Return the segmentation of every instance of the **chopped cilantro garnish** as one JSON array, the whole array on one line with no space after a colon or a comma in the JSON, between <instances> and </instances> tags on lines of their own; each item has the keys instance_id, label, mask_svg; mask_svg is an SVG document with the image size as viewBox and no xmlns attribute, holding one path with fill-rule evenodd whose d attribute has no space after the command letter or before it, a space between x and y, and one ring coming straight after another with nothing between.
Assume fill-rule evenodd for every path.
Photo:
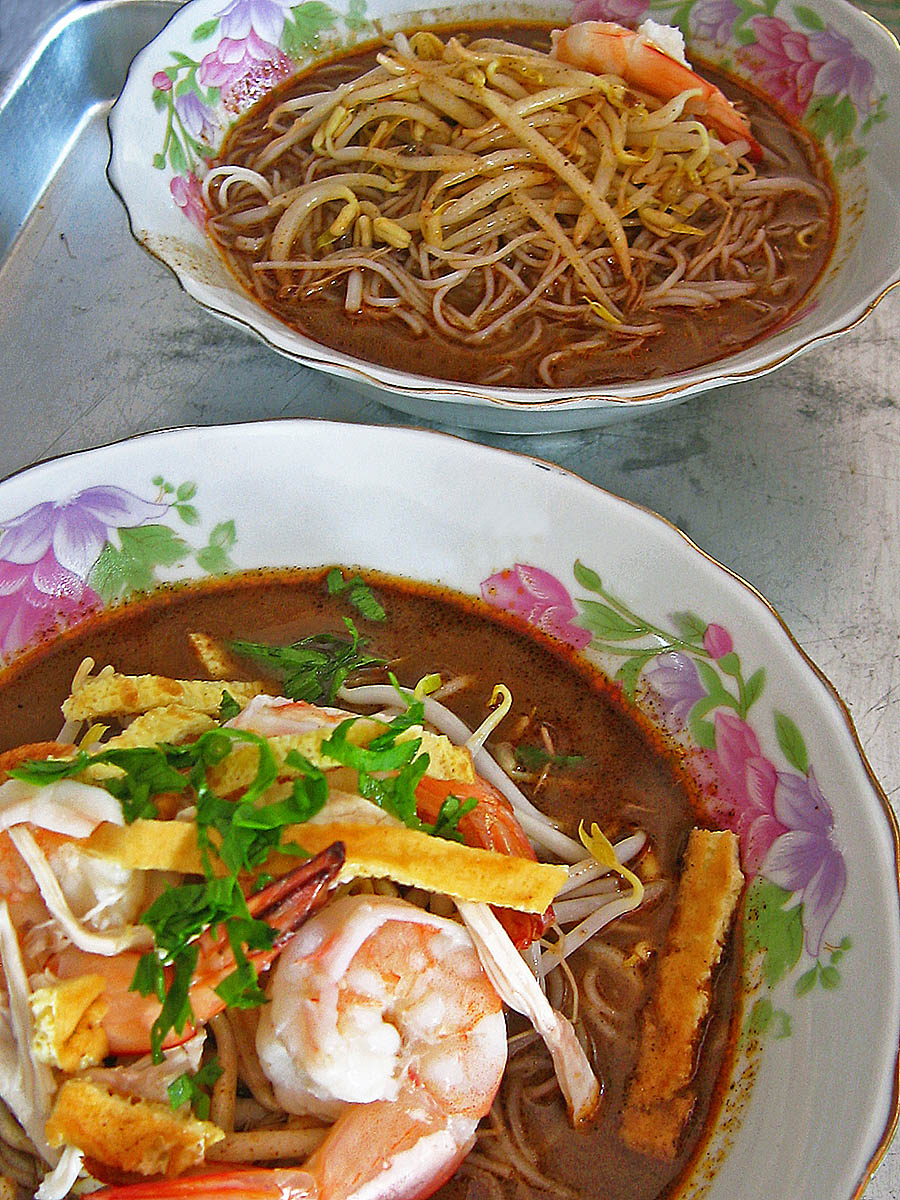
<instances>
[{"instance_id":1,"label":"chopped cilantro garnish","mask_svg":"<svg viewBox=\"0 0 900 1200\"><path fill-rule=\"evenodd\" d=\"M324 773L293 749L284 761L294 777L276 789L280 770L269 740L250 731L217 726L190 743L77 752L71 759L22 762L9 773L37 786L80 775L97 764L116 766L121 773L95 781L119 799L126 821L158 816L154 796L176 790L196 806L196 828L206 878L166 889L139 918L153 932L154 948L140 957L130 986L141 995L157 997L162 1008L149 1034L154 1061L162 1060L162 1047L173 1029L179 1036L193 1019L189 992L196 973L204 974L201 937L217 932L230 946L234 966L214 988L227 1007L245 1008L265 1002L252 957L272 949L276 935L269 923L251 915L238 878L250 872L262 881L270 852L306 855L301 846L283 841L286 828L308 821L326 803L328 787ZM424 704L401 691L407 707L365 746L356 745L348 736L358 718L352 716L337 726L321 745L325 755L357 771L361 793L413 829L459 841L458 821L477 801L447 796L433 826L421 821L416 812L416 789L430 762L419 737L399 737L424 721ZM349 640L326 633L283 648L237 642L233 648L284 669L287 683L305 687L310 681L330 699L351 670L383 661L364 654L353 622L346 619ZM257 755L255 774L237 799L219 796L209 774L239 747L252 747ZM208 1101L200 1073L175 1080L170 1095L176 1107L188 1100L203 1107ZM238 705L224 691L219 716L225 720Z\"/></svg>"},{"instance_id":2,"label":"chopped cilantro garnish","mask_svg":"<svg viewBox=\"0 0 900 1200\"><path fill-rule=\"evenodd\" d=\"M80 750L72 759L62 760L49 759L22 762L8 772L12 777L40 786L81 774L87 767L97 764L106 764L120 767L124 775L102 779L99 783L120 801L125 821L130 823L139 818L156 818L157 810L152 797L164 792L185 790L187 780L172 765L163 747L136 747L132 748L113 748L93 754Z\"/></svg>"},{"instance_id":3,"label":"chopped cilantro garnish","mask_svg":"<svg viewBox=\"0 0 900 1200\"><path fill-rule=\"evenodd\" d=\"M362 795L403 822L408 827L450 840L462 840L457 828L459 818L472 809L478 801L472 799L462 802L456 797L448 797L443 802L433 826L423 822L417 815L415 790L430 764L428 753L421 753L421 739L415 738L400 742L397 737L409 728L423 723L424 707L420 701L412 701L406 709L391 720L386 730L362 747L348 741L348 734L358 718L349 718L336 727L331 736L322 743L322 751L342 764L357 770L359 790Z\"/></svg>"},{"instance_id":4,"label":"chopped cilantro garnish","mask_svg":"<svg viewBox=\"0 0 900 1200\"><path fill-rule=\"evenodd\" d=\"M364 652L365 641L360 636L352 620L344 617L349 639L328 632L312 635L286 646L275 646L241 640L232 641L230 648L234 653L253 659L281 677L283 692L288 698L316 703L333 701L340 687L352 672L370 666L382 666L385 660Z\"/></svg>"},{"instance_id":5,"label":"chopped cilantro garnish","mask_svg":"<svg viewBox=\"0 0 900 1200\"><path fill-rule=\"evenodd\" d=\"M162 1009L151 1030L151 1050L155 1061L161 1061L163 1043L171 1029L180 1035L192 1017L189 990L199 957L199 938L208 930L219 927L224 929L235 959L235 969L214 989L228 1006L249 1007L263 1002L255 968L243 949L269 950L274 942L274 930L266 922L252 917L236 877L228 876L167 888L139 918L153 932L155 948L140 957L130 988L144 995L155 995L162 1003Z\"/></svg>"},{"instance_id":6,"label":"chopped cilantro garnish","mask_svg":"<svg viewBox=\"0 0 900 1200\"><path fill-rule=\"evenodd\" d=\"M359 772L359 786L361 794L403 822L407 827L422 831L426 828L417 815L415 789L428 768L429 758L427 754L423 754L404 765L398 773L382 778L376 777L363 771ZM410 742L402 745L418 747L419 742Z\"/></svg>"},{"instance_id":7,"label":"chopped cilantro garnish","mask_svg":"<svg viewBox=\"0 0 900 1200\"><path fill-rule=\"evenodd\" d=\"M474 797L463 799L451 794L444 799L439 810L436 820L432 826L426 826L426 830L434 836L457 842L463 842L463 837L458 828L459 820L477 807L478 800Z\"/></svg>"},{"instance_id":8,"label":"chopped cilantro garnish","mask_svg":"<svg viewBox=\"0 0 900 1200\"><path fill-rule=\"evenodd\" d=\"M167 1088L170 1105L173 1111L179 1108L186 1103L190 1104L195 1114L202 1120L208 1119L210 1111L210 1091L222 1073L222 1069L214 1057L194 1073L185 1072L178 1076Z\"/></svg>"},{"instance_id":9,"label":"chopped cilantro garnish","mask_svg":"<svg viewBox=\"0 0 900 1200\"><path fill-rule=\"evenodd\" d=\"M538 770L548 765L559 767L573 767L582 764L584 760L584 755L555 755L548 752L545 748L526 744L516 746L514 754L516 762L527 770Z\"/></svg>"},{"instance_id":10,"label":"chopped cilantro garnish","mask_svg":"<svg viewBox=\"0 0 900 1200\"><path fill-rule=\"evenodd\" d=\"M227 690L223 690L218 713L219 722L223 724L237 716L241 710L241 706Z\"/></svg>"},{"instance_id":11,"label":"chopped cilantro garnish","mask_svg":"<svg viewBox=\"0 0 900 1200\"><path fill-rule=\"evenodd\" d=\"M358 746L346 740L349 732L359 718L348 718L336 727L330 737L324 740L321 747L323 752L343 765L368 773L399 770L414 758L421 745L420 739L413 739L400 743L396 742L397 734L409 726L405 724L398 728L392 721L385 733L379 735L365 746Z\"/></svg>"},{"instance_id":12,"label":"chopped cilantro garnish","mask_svg":"<svg viewBox=\"0 0 900 1200\"><path fill-rule=\"evenodd\" d=\"M345 596L348 602L361 613L365 619L382 623L386 618L385 610L368 585L358 573L346 579L339 568L335 567L327 574L326 583L329 594L333 596Z\"/></svg>"}]
</instances>

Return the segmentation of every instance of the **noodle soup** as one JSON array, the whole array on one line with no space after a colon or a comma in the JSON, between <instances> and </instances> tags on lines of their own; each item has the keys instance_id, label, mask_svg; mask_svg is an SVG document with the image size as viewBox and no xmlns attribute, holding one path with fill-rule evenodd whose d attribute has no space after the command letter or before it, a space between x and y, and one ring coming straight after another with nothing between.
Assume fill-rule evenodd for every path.
<instances>
[{"instance_id":1,"label":"noodle soup","mask_svg":"<svg viewBox=\"0 0 900 1200\"><path fill-rule=\"evenodd\" d=\"M538 26L412 33L384 47L337 60L282 85L236 123L205 181L209 231L238 281L280 320L314 340L372 363L447 380L514 387L573 388L668 376L740 351L786 320L807 296L829 259L836 235L836 206L826 162L807 135L747 89L704 70L677 76L665 97L651 95L635 78L588 70L548 54L549 30ZM695 83L734 100L735 128L717 129L703 109ZM650 77L665 73L672 60L656 51ZM741 140L745 116L753 135Z\"/></svg>"},{"instance_id":2,"label":"noodle soup","mask_svg":"<svg viewBox=\"0 0 900 1200\"><path fill-rule=\"evenodd\" d=\"M68 696L107 695L81 709L66 700L67 738L81 735L73 719L93 724L86 744L112 740L148 720L148 702L136 698L155 675L170 679L157 687L166 704L177 694L184 703L189 690L174 679L230 679L212 706L207 729L264 686L276 694L297 686L301 647L344 664L317 699L387 721L385 706L398 686L434 698L470 730L481 729L493 760L563 837L578 847L579 824L599 825L640 882L641 902L599 931L557 968L536 948L552 1007L569 1018L601 1088L600 1105L574 1130L546 1046L524 1018L508 1013L509 1055L498 1094L478 1130L476 1143L438 1194L448 1198L557 1196L633 1200L676 1195L717 1110L737 1019L738 950L725 925L709 969L712 1000L698 1027L689 1032L690 1074L679 1088L677 1123L659 1138L635 1121L634 1075L646 1072L648 1015L661 988L675 924L685 919L685 881L699 817L677 760L610 682L554 641L470 598L381 576L361 578L348 572L298 571L247 575L152 597L98 618L10 668L0 688L0 719L5 751L26 743L32 757L43 757L35 742L59 737L59 707ZM207 1169L230 1171L232 1163L259 1159L268 1167L279 1133L291 1137L292 1156L280 1144L279 1165L286 1170L316 1146L336 1112L291 1119L272 1099L271 1065L254 1051L255 1008L215 1016L202 1057L208 1065L215 1050L229 1089L214 1092L210 1116L224 1126L224 1151L208 1150ZM602 872L600 885L587 882L556 898L556 921L571 933L584 912L631 894L625 878ZM420 888L359 879L344 891L386 891L443 915L454 911L446 896L429 896ZM186 822L167 820L180 805L170 783L156 811L154 843ZM113 1189L110 1196L179 1196L176 1179ZM425 709L432 759L449 754L438 710ZM87 1165L102 1179L131 1181L121 1162L104 1165L94 1154ZM513 703L498 724L490 715L498 682L510 690ZM343 796L351 789L347 768L333 763L325 773ZM117 676L90 673L81 665L86 657L115 667ZM465 857L465 846L447 840L442 855ZM672 1114L662 1102L653 1129L665 1127ZM27 954L40 956L44 944L22 937ZM365 1069L359 1061L337 1066L350 1078ZM279 968L270 964L260 969L263 987ZM286 644L296 648L292 659L270 653ZM22 1165L23 1185L32 1189L37 1177ZM193 727L176 740L190 747L198 729ZM141 1101L134 1100L130 1122L142 1115ZM539 848L537 858L553 860L560 856ZM715 907L716 897L703 893L704 907ZM260 692L248 708L271 700ZM558 936L547 928L545 948Z\"/></svg>"}]
</instances>

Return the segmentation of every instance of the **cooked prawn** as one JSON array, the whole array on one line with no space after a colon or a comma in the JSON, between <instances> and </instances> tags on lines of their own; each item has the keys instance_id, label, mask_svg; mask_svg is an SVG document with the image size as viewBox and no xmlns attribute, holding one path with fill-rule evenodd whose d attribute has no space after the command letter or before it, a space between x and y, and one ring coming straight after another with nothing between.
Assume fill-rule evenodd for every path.
<instances>
[{"instance_id":1,"label":"cooked prawn","mask_svg":"<svg viewBox=\"0 0 900 1200\"><path fill-rule=\"evenodd\" d=\"M417 813L421 819L434 823L444 799L452 795L463 800L475 798L477 805L460 819L458 828L467 845L490 849L502 853L535 860L536 855L508 800L487 781L476 775L474 784L458 780L440 780L424 776L416 788ZM510 909L495 909L495 913L518 949L523 949L539 939L553 923L552 907L543 914L528 913Z\"/></svg>"},{"instance_id":2,"label":"cooked prawn","mask_svg":"<svg viewBox=\"0 0 900 1200\"><path fill-rule=\"evenodd\" d=\"M309 920L290 942L274 969L257 1037L259 1058L282 1106L290 1112L337 1116L323 1143L301 1168L243 1169L105 1190L106 1200L181 1200L205 1200L231 1193L249 1200L386 1200L387 1196L415 1200L431 1195L454 1171L472 1146L478 1121L490 1108L506 1063L506 1033L501 1001L484 972L471 939L462 926L393 898L357 895L341 898Z\"/></svg>"},{"instance_id":3,"label":"cooked prawn","mask_svg":"<svg viewBox=\"0 0 900 1200\"><path fill-rule=\"evenodd\" d=\"M156 996L142 996L130 989L140 956L136 950L109 956L94 954L70 946L49 959L48 967L60 980L95 973L107 981L103 996L108 1009L101 1022L112 1054L141 1054L149 1050L151 1029L162 1008ZM344 847L337 842L249 898L248 905L251 915L267 921L277 933L271 949L247 953L259 971L274 960L300 925L327 901L344 860ZM223 932L216 937L210 931L200 939L200 952L190 991L191 1008L197 1026L207 1022L226 1006L215 989L234 968L234 956ZM176 1045L192 1036L194 1029L189 1026L179 1034L171 1033L162 1046Z\"/></svg>"},{"instance_id":4,"label":"cooked prawn","mask_svg":"<svg viewBox=\"0 0 900 1200\"><path fill-rule=\"evenodd\" d=\"M762 156L762 148L751 133L749 122L716 86L655 44L645 33L628 29L613 22L585 21L552 32L553 47L552 53L556 58L578 68L600 74L617 74L636 87L667 101L687 91L695 93L691 103L692 110L715 129L726 143L740 140L749 143L749 157L758 161Z\"/></svg>"},{"instance_id":5,"label":"cooked prawn","mask_svg":"<svg viewBox=\"0 0 900 1200\"><path fill-rule=\"evenodd\" d=\"M458 829L467 845L535 860L536 855L509 802L493 785L476 775L474 782L459 780L440 780L425 775L416 788L417 813L421 820L434 823L443 801L451 795L463 800L473 798L477 801L476 807L460 819ZM262 695L254 698L229 724L266 736L303 733L318 728L333 728L343 721L358 716L354 712ZM523 948L540 938L552 922L552 911L539 915L504 909L498 911L499 918L518 948Z\"/></svg>"},{"instance_id":6,"label":"cooked prawn","mask_svg":"<svg viewBox=\"0 0 900 1200\"><path fill-rule=\"evenodd\" d=\"M321 728L334 729L345 720L359 715L341 709L262 694L255 697L234 717L225 724L229 727L247 730L266 737L273 737L281 735L297 735Z\"/></svg>"},{"instance_id":7,"label":"cooked prawn","mask_svg":"<svg viewBox=\"0 0 900 1200\"><path fill-rule=\"evenodd\" d=\"M27 828L33 837L39 854L52 858L76 844L72 839L85 838L102 822L123 823L120 802L103 789L67 778L40 788L10 777L0 782L0 893L7 900L15 926L21 934L46 920L48 914L39 886L10 833L18 828ZM0 776L27 758L67 757L74 748L53 743L36 743L0 755ZM77 869L66 890L90 890L90 880L78 877L87 874Z\"/></svg>"}]
</instances>

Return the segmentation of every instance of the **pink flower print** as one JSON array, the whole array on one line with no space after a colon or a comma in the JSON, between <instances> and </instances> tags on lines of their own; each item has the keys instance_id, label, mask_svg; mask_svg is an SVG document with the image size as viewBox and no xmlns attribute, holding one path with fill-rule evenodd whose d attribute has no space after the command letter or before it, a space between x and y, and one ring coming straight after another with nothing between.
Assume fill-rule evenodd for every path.
<instances>
[{"instance_id":1,"label":"pink flower print","mask_svg":"<svg viewBox=\"0 0 900 1200\"><path fill-rule=\"evenodd\" d=\"M182 210L187 218L201 231L206 231L207 212L203 199L201 181L192 172L185 176L174 176L170 182L170 191L176 203Z\"/></svg>"},{"instance_id":2,"label":"pink flower print","mask_svg":"<svg viewBox=\"0 0 900 1200\"><path fill-rule=\"evenodd\" d=\"M813 95L825 96L846 93L859 110L866 111L872 103L871 95L874 84L874 68L870 62L855 52L849 41L829 28L808 34L793 30L781 18L755 17L751 22L758 41L743 53L760 74L759 82L797 116L803 115Z\"/></svg>"},{"instance_id":3,"label":"pink flower print","mask_svg":"<svg viewBox=\"0 0 900 1200\"><path fill-rule=\"evenodd\" d=\"M772 844L788 829L776 813L775 798L778 776L774 765L762 755L756 735L748 724L732 712L717 711L713 719L716 737L714 753L718 768L718 784L715 796L710 797L710 814L720 824L735 831L740 836L744 868L751 875L758 875Z\"/></svg>"},{"instance_id":4,"label":"pink flower print","mask_svg":"<svg viewBox=\"0 0 900 1200\"><path fill-rule=\"evenodd\" d=\"M155 89L163 92L167 92L171 90L173 86L173 82L166 71L157 71L152 78L152 84Z\"/></svg>"},{"instance_id":5,"label":"pink flower print","mask_svg":"<svg viewBox=\"0 0 900 1200\"><path fill-rule=\"evenodd\" d=\"M589 20L610 21L629 27L635 27L645 18L649 9L649 0L575 0L571 19L573 23Z\"/></svg>"},{"instance_id":6,"label":"pink flower print","mask_svg":"<svg viewBox=\"0 0 900 1200\"><path fill-rule=\"evenodd\" d=\"M773 806L777 819L788 828L771 843L762 868L764 875L779 886L798 896L802 903L806 947L812 958L818 958L827 925L840 904L846 884L846 869L843 857L835 843L833 815L811 770L808 776L786 773L779 774Z\"/></svg>"},{"instance_id":7,"label":"pink flower print","mask_svg":"<svg viewBox=\"0 0 900 1200\"><path fill-rule=\"evenodd\" d=\"M591 634L587 629L571 624L578 613L567 591L558 579L542 569L530 565L516 564L484 580L481 586L482 597L489 605L514 613L551 636L579 649L583 648L591 641Z\"/></svg>"},{"instance_id":8,"label":"pink flower print","mask_svg":"<svg viewBox=\"0 0 900 1200\"><path fill-rule=\"evenodd\" d=\"M241 111L246 104L260 97L275 84L293 73L294 65L275 44L263 40L252 27L246 37L238 38L224 37L215 49L204 57L198 69L197 78L201 86L222 88L222 102L234 111Z\"/></svg>"},{"instance_id":9,"label":"pink flower print","mask_svg":"<svg viewBox=\"0 0 900 1200\"><path fill-rule=\"evenodd\" d=\"M693 660L686 654L676 651L658 655L652 667L645 670L644 677L650 689L655 707L659 710L669 731L676 732L686 725L691 710L696 702L707 695Z\"/></svg>"},{"instance_id":10,"label":"pink flower print","mask_svg":"<svg viewBox=\"0 0 900 1200\"><path fill-rule=\"evenodd\" d=\"M801 116L805 111L813 92L816 78L822 64L811 56L808 35L793 29L782 19L773 17L756 17L751 21L758 43L747 48L745 54L758 74L758 82L762 89L779 101L793 114Z\"/></svg>"},{"instance_id":11,"label":"pink flower print","mask_svg":"<svg viewBox=\"0 0 900 1200\"><path fill-rule=\"evenodd\" d=\"M167 506L146 502L121 488L101 486L84 490L67 501L42 502L21 515L2 523L0 537L0 653L6 658L52 629L70 624L99 607L101 598L87 585L87 579L113 528L136 526L167 511Z\"/></svg>"},{"instance_id":12,"label":"pink flower print","mask_svg":"<svg viewBox=\"0 0 900 1200\"><path fill-rule=\"evenodd\" d=\"M707 625L703 638L703 646L712 659L717 660L732 652L733 648L733 641L728 631L719 625L711 623Z\"/></svg>"},{"instance_id":13,"label":"pink flower print","mask_svg":"<svg viewBox=\"0 0 900 1200\"><path fill-rule=\"evenodd\" d=\"M696 0L690 12L691 29L694 36L705 39L717 45L726 45L730 41L739 9L734 0Z\"/></svg>"},{"instance_id":14,"label":"pink flower print","mask_svg":"<svg viewBox=\"0 0 900 1200\"><path fill-rule=\"evenodd\" d=\"M74 624L101 607L100 597L76 574L63 568L55 558L51 548L36 562L22 565L0 561L0 658L7 659L23 648L56 629Z\"/></svg>"},{"instance_id":15,"label":"pink flower print","mask_svg":"<svg viewBox=\"0 0 900 1200\"><path fill-rule=\"evenodd\" d=\"M811 33L808 38L811 57L822 64L815 78L814 92L819 95L836 95L846 92L859 111L865 112L871 106L874 83L874 69L872 63L855 52L850 41L827 27L824 31Z\"/></svg>"}]
</instances>

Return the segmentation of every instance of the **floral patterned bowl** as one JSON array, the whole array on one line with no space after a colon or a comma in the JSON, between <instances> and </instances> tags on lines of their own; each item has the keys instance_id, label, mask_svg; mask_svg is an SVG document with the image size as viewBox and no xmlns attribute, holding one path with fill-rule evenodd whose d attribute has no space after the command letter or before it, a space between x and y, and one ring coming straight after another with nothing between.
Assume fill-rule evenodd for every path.
<instances>
[{"instance_id":1,"label":"floral patterned bowl","mask_svg":"<svg viewBox=\"0 0 900 1200\"><path fill-rule=\"evenodd\" d=\"M297 421L157 433L41 465L0 483L0 662L11 665L40 637L53 638L104 608L163 584L251 568L345 563L446 585L518 614L600 664L676 745L708 798L709 820L737 831L749 885L743 909L744 983L738 1054L719 1122L681 1200L846 1200L859 1196L896 1123L900 1000L900 911L897 823L860 750L847 710L766 602L664 520L544 462L421 431Z\"/></svg>"},{"instance_id":2,"label":"floral patterned bowl","mask_svg":"<svg viewBox=\"0 0 900 1200\"><path fill-rule=\"evenodd\" d=\"M372 390L382 402L416 415L475 428L527 432L592 426L654 410L704 390L769 372L801 351L846 330L868 313L900 277L900 54L896 40L871 17L841 0L627 0L481 0L462 6L442 0L424 12L406 0L191 0L137 57L109 121L113 145L108 175L127 207L134 237L173 269L188 293L214 313L248 328L281 353ZM364 362L318 344L292 330L248 298L226 270L205 235L200 180L231 123L272 86L298 70L385 32L433 21L540 19L563 25L575 19L610 18L632 25L647 16L682 27L691 50L753 83L814 133L830 158L840 199L839 241L827 270L800 309L759 343L712 364L655 380L573 390L484 387L449 383Z\"/></svg>"}]
</instances>

